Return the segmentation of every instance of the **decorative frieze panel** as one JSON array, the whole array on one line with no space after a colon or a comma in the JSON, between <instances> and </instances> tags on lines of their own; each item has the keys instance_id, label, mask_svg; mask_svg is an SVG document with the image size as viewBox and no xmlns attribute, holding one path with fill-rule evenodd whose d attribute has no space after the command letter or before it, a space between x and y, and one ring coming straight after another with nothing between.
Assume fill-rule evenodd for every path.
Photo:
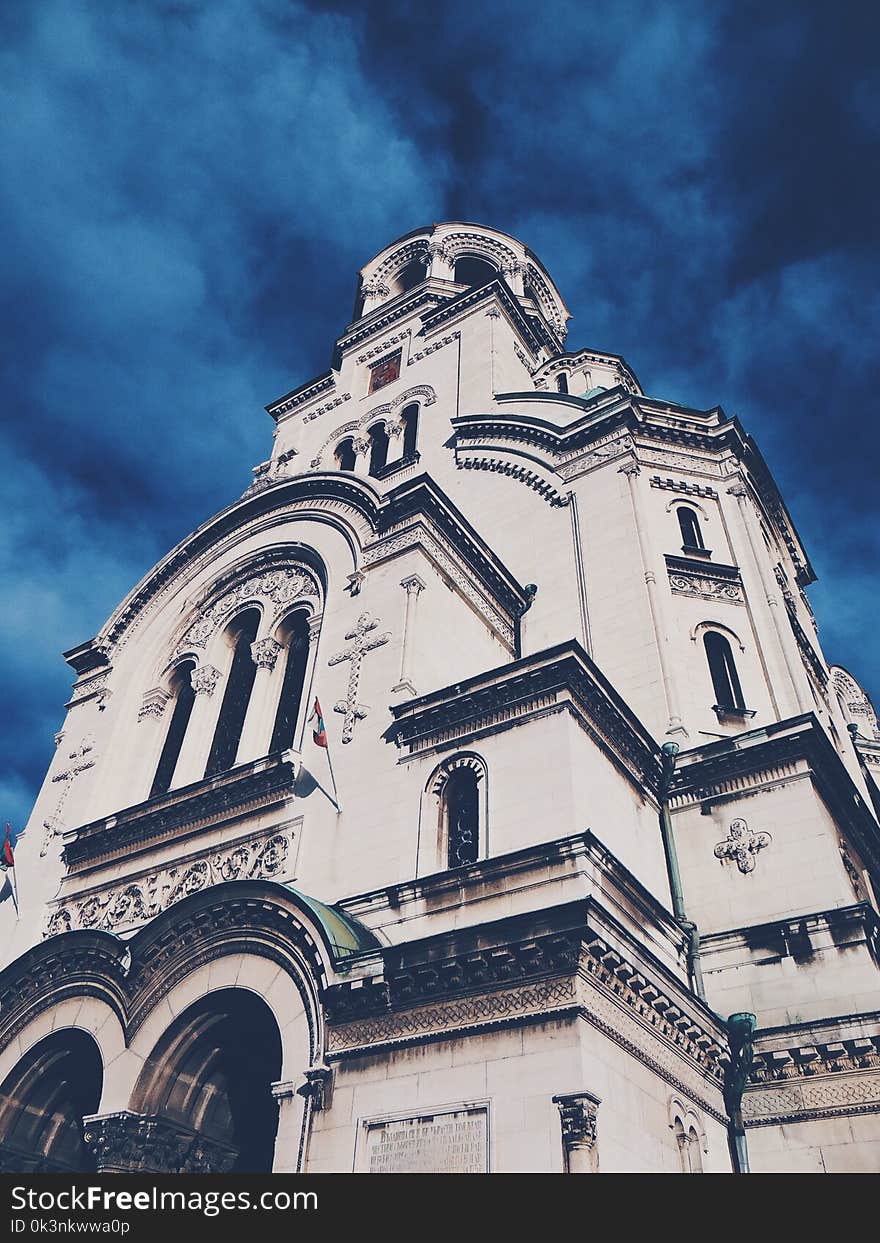
<instances>
[{"instance_id":1,"label":"decorative frieze panel","mask_svg":"<svg viewBox=\"0 0 880 1243\"><path fill-rule=\"evenodd\" d=\"M88 1117L84 1121L83 1141L94 1154L98 1172L223 1174L230 1170L238 1154L237 1149L210 1139L165 1117L142 1115L125 1110L112 1114Z\"/></svg>"},{"instance_id":2,"label":"decorative frieze panel","mask_svg":"<svg viewBox=\"0 0 880 1243\"><path fill-rule=\"evenodd\" d=\"M211 885L233 880L291 878L295 867L298 825L231 843L220 850L191 857L185 861L150 873L143 873L92 891L85 896L59 905L50 915L47 922L46 936L82 928L101 929L116 933L144 924L180 900Z\"/></svg>"},{"instance_id":3,"label":"decorative frieze panel","mask_svg":"<svg viewBox=\"0 0 880 1243\"><path fill-rule=\"evenodd\" d=\"M80 680L75 684L69 700L64 706L69 709L78 706L92 699L97 699L99 709L103 709L105 701L110 695L107 685L112 669L104 668Z\"/></svg>"},{"instance_id":4,"label":"decorative frieze panel","mask_svg":"<svg viewBox=\"0 0 880 1243\"><path fill-rule=\"evenodd\" d=\"M418 352L411 354L407 361L408 365L412 365L433 353L456 341L460 338L460 332L456 331L434 341L422 350Z\"/></svg>"},{"instance_id":5,"label":"decorative frieze panel","mask_svg":"<svg viewBox=\"0 0 880 1243\"><path fill-rule=\"evenodd\" d=\"M690 596L714 602L723 602L741 605L746 604L743 586L738 569L733 567L692 562L680 557L666 556L666 562L670 588L674 594Z\"/></svg>"},{"instance_id":6,"label":"decorative frieze panel","mask_svg":"<svg viewBox=\"0 0 880 1243\"><path fill-rule=\"evenodd\" d=\"M683 494L714 499L718 498L718 492L710 486L669 478L662 478L658 476L652 476L649 481L651 487L678 492Z\"/></svg>"},{"instance_id":7,"label":"decorative frieze panel","mask_svg":"<svg viewBox=\"0 0 880 1243\"><path fill-rule=\"evenodd\" d=\"M859 1037L820 1045L768 1050L758 1055L743 1102L744 1117L749 1126L772 1125L827 1117L880 1112L880 1035Z\"/></svg>"}]
</instances>

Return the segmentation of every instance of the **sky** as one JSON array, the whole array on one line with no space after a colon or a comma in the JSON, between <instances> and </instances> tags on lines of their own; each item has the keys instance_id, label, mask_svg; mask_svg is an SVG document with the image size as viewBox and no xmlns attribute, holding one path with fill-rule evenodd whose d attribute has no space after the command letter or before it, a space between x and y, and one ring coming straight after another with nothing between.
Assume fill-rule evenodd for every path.
<instances>
[{"instance_id":1,"label":"sky","mask_svg":"<svg viewBox=\"0 0 880 1243\"><path fill-rule=\"evenodd\" d=\"M241 493L270 449L272 425L263 405L329 367L331 345L350 317L358 268L395 237L433 221L460 219L486 223L524 240L548 267L573 315L568 344L623 354L649 394L737 415L765 453L820 579L809 591L827 659L847 666L880 703L875 601L880 572L880 494L876 485L880 262L876 191L880 137L877 61L880 9L860 3L645 0L338 0L334 3L276 0L8 0L0 5L0 353L5 502L0 533L3 736L0 819L23 825L49 762L73 676L59 653L93 636L125 593L178 540Z\"/></svg>"}]
</instances>

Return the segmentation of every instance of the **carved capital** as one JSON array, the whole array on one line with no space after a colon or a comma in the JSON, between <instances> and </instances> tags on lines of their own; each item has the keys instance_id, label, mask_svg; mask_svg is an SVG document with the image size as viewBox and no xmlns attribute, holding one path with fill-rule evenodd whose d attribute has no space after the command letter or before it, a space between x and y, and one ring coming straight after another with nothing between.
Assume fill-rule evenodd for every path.
<instances>
[{"instance_id":1,"label":"carved capital","mask_svg":"<svg viewBox=\"0 0 880 1243\"><path fill-rule=\"evenodd\" d=\"M191 684L196 695L204 694L209 697L212 695L221 676L220 671L211 665L202 665L191 671Z\"/></svg>"},{"instance_id":2,"label":"carved capital","mask_svg":"<svg viewBox=\"0 0 880 1243\"><path fill-rule=\"evenodd\" d=\"M637 461L633 460L625 463L618 468L619 472L629 477L637 476L640 472L640 467Z\"/></svg>"},{"instance_id":3,"label":"carved capital","mask_svg":"<svg viewBox=\"0 0 880 1243\"><path fill-rule=\"evenodd\" d=\"M597 1168L597 1112L602 1099L588 1092L581 1092L554 1096L553 1101L559 1109L562 1139L568 1172L594 1172Z\"/></svg>"},{"instance_id":4,"label":"carved capital","mask_svg":"<svg viewBox=\"0 0 880 1243\"><path fill-rule=\"evenodd\" d=\"M353 440L353 448L356 454L361 455L367 454L371 448L371 442L365 438L359 437Z\"/></svg>"},{"instance_id":5,"label":"carved capital","mask_svg":"<svg viewBox=\"0 0 880 1243\"><path fill-rule=\"evenodd\" d=\"M731 487L727 489L728 494L735 497L738 500L742 500L746 498L748 494L748 490L744 484L740 481L736 481Z\"/></svg>"},{"instance_id":6,"label":"carved capital","mask_svg":"<svg viewBox=\"0 0 880 1243\"><path fill-rule=\"evenodd\" d=\"M253 662L260 668L274 669L278 656L282 649L282 645L269 635L252 643L250 649Z\"/></svg>"},{"instance_id":7,"label":"carved capital","mask_svg":"<svg viewBox=\"0 0 880 1243\"><path fill-rule=\"evenodd\" d=\"M305 1073L306 1082L296 1089L297 1093L311 1102L312 1111L317 1112L329 1108L332 1091L333 1072L331 1068L323 1065L308 1069Z\"/></svg>"},{"instance_id":8,"label":"carved capital","mask_svg":"<svg viewBox=\"0 0 880 1243\"><path fill-rule=\"evenodd\" d=\"M406 591L408 595L415 594L417 597L420 592L426 588L426 584L417 574L412 574L403 579L400 584Z\"/></svg>"},{"instance_id":9,"label":"carved capital","mask_svg":"<svg viewBox=\"0 0 880 1243\"><path fill-rule=\"evenodd\" d=\"M237 1154L236 1149L209 1139L190 1129L159 1116L147 1116L124 1110L116 1113L84 1118L84 1143L94 1153L99 1172L163 1173L225 1173L233 1166Z\"/></svg>"}]
</instances>

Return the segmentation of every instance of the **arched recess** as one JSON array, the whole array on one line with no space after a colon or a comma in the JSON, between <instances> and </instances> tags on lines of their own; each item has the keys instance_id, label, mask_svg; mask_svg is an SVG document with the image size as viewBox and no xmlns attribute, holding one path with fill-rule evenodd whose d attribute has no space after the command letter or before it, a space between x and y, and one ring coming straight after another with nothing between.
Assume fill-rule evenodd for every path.
<instances>
[{"instance_id":1,"label":"arched recess","mask_svg":"<svg viewBox=\"0 0 880 1243\"><path fill-rule=\"evenodd\" d=\"M169 1123L178 1134L197 1136L204 1146L210 1146L214 1168L241 1173L264 1173L272 1171L278 1120L278 1105L271 1088L281 1077L282 1041L277 1021L268 1004L251 989L235 986L214 990L197 1000L171 1022L150 1052L134 1090L131 1103L132 1112Z\"/></svg>"},{"instance_id":2,"label":"arched recess","mask_svg":"<svg viewBox=\"0 0 880 1243\"><path fill-rule=\"evenodd\" d=\"M488 768L482 757L472 752L460 752L442 762L432 773L423 793L418 874L466 866L488 855Z\"/></svg>"},{"instance_id":3,"label":"arched recess","mask_svg":"<svg viewBox=\"0 0 880 1243\"><path fill-rule=\"evenodd\" d=\"M83 1141L83 1119L98 1107L102 1090L103 1067L100 1050L93 1037L81 1029L66 1027L43 1038L26 1052L0 1086L0 1171L35 1173L93 1172L96 1168L93 1155Z\"/></svg>"}]
</instances>

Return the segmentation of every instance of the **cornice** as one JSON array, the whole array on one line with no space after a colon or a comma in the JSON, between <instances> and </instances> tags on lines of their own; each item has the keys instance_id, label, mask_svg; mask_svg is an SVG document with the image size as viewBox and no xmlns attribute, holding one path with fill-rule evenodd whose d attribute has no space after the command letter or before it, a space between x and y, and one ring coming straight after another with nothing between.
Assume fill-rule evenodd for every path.
<instances>
[{"instance_id":1,"label":"cornice","mask_svg":"<svg viewBox=\"0 0 880 1243\"><path fill-rule=\"evenodd\" d=\"M297 766L281 754L239 766L219 775L164 794L79 827L65 834L64 862L72 870L80 870L121 854L127 857L171 837L177 840L249 810L292 798Z\"/></svg>"},{"instance_id":2,"label":"cornice","mask_svg":"<svg viewBox=\"0 0 880 1243\"><path fill-rule=\"evenodd\" d=\"M428 520L442 538L453 547L512 620L526 609L527 598L521 585L475 529L427 474L421 474L394 487L387 493L378 517L377 535L382 538L414 518L423 517Z\"/></svg>"},{"instance_id":3,"label":"cornice","mask_svg":"<svg viewBox=\"0 0 880 1243\"><path fill-rule=\"evenodd\" d=\"M814 713L808 713L679 754L671 791L672 804L677 808L698 802L703 806L738 798L744 783L778 779L781 770L793 771L793 764L804 763L841 833L854 845L875 878L875 884L880 884L880 830L878 824Z\"/></svg>"},{"instance_id":4,"label":"cornice","mask_svg":"<svg viewBox=\"0 0 880 1243\"><path fill-rule=\"evenodd\" d=\"M316 378L283 395L265 407L266 412L276 421L280 418L310 401L314 398L331 391L335 388L335 374L331 369Z\"/></svg>"},{"instance_id":5,"label":"cornice","mask_svg":"<svg viewBox=\"0 0 880 1243\"><path fill-rule=\"evenodd\" d=\"M447 748L489 726L497 730L501 716L515 721L534 711L569 707L632 783L657 796L660 769L657 744L578 643L572 640L420 697L390 707L395 722L385 734L386 740L407 748L412 756L443 746Z\"/></svg>"},{"instance_id":6,"label":"cornice","mask_svg":"<svg viewBox=\"0 0 880 1243\"><path fill-rule=\"evenodd\" d=\"M525 346L534 352L543 349L554 354L559 352L562 340L548 324L540 310L537 318L526 314L517 298L503 277L499 276L484 285L469 289L445 302L435 310L424 316L422 322L422 334L425 335L449 323L462 314L468 313L483 302L497 298Z\"/></svg>"}]
</instances>

